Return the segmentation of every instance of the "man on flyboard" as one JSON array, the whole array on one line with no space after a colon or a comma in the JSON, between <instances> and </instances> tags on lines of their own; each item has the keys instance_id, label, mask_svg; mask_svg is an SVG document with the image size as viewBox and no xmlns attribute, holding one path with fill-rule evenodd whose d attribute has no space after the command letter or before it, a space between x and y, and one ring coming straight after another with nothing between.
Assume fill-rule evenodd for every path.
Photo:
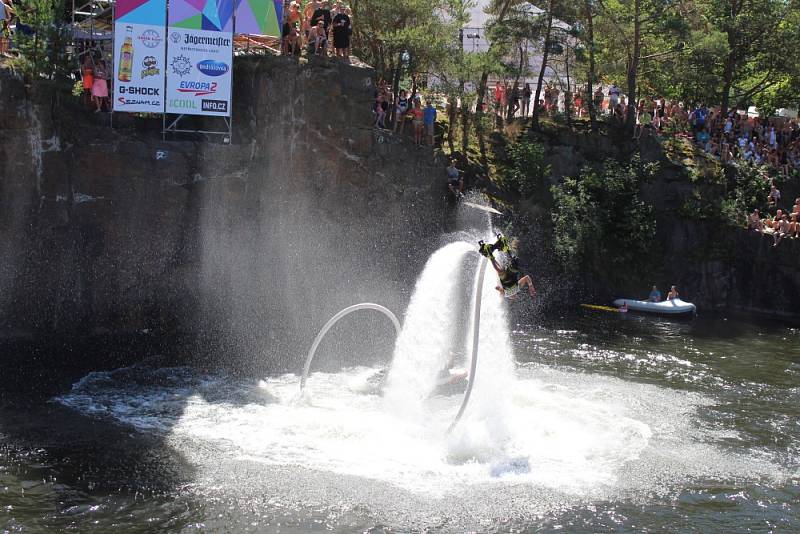
<instances>
[{"instance_id":1,"label":"man on flyboard","mask_svg":"<svg viewBox=\"0 0 800 534\"><path fill-rule=\"evenodd\" d=\"M490 244L479 240L479 253L487 257L498 274L500 281L500 285L496 286L496 290L504 297L515 300L520 290L527 287L530 297L534 298L536 295L536 290L532 282L530 275L523 275L519 269L518 260L512 253L507 238L501 234L497 234L497 242ZM508 261L506 265L502 265L494 258L493 252L496 250L503 252L508 256Z\"/></svg>"}]
</instances>

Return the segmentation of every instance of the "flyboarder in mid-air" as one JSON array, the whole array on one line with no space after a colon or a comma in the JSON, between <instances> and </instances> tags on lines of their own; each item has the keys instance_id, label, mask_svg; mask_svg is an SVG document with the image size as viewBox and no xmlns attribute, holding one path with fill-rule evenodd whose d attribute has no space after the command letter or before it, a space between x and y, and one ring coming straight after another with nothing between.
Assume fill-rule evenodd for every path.
<instances>
[{"instance_id":1,"label":"flyboarder in mid-air","mask_svg":"<svg viewBox=\"0 0 800 534\"><path fill-rule=\"evenodd\" d=\"M523 275L518 266L518 260L512 252L507 238L501 234L497 234L497 242L490 244L479 240L479 252L490 260L500 279L500 285L496 286L496 290L503 296L513 300L515 299L520 290L527 287L529 294L532 298L536 296L536 290L532 282L530 275ZM493 253L496 249L507 254L509 259L507 265L503 266L495 259Z\"/></svg>"}]
</instances>

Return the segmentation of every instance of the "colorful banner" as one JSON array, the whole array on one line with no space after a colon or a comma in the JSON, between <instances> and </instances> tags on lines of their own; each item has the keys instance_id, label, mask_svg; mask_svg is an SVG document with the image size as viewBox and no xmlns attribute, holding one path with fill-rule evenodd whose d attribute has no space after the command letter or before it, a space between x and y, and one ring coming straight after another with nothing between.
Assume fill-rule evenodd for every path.
<instances>
[{"instance_id":1,"label":"colorful banner","mask_svg":"<svg viewBox=\"0 0 800 534\"><path fill-rule=\"evenodd\" d=\"M283 4L282 0L236 0L236 34L243 34L264 35L276 37L281 37L281 31L283 12Z\"/></svg>"},{"instance_id":2,"label":"colorful banner","mask_svg":"<svg viewBox=\"0 0 800 534\"><path fill-rule=\"evenodd\" d=\"M230 116L233 48L233 0L170 0L167 54L167 79L166 112L180 114Z\"/></svg>"},{"instance_id":3,"label":"colorful banner","mask_svg":"<svg viewBox=\"0 0 800 534\"><path fill-rule=\"evenodd\" d=\"M164 67L165 47L166 0L117 0L115 11L114 38L114 68L112 84L114 90L113 111L130 112L164 112L164 83L165 71Z\"/></svg>"}]
</instances>

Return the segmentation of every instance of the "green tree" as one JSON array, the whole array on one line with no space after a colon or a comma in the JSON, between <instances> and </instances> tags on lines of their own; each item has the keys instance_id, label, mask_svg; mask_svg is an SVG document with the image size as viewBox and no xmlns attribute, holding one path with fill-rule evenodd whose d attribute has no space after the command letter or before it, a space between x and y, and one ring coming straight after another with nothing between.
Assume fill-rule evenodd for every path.
<instances>
[{"instance_id":1,"label":"green tree","mask_svg":"<svg viewBox=\"0 0 800 534\"><path fill-rule=\"evenodd\" d=\"M12 67L31 79L42 77L50 79L66 79L70 70L70 64L66 52L67 45L70 41L69 30L63 23L65 8L63 0L31 0L17 5L17 13L21 22L33 31L29 33L18 30L15 34L15 42L19 55L8 62Z\"/></svg>"},{"instance_id":2,"label":"green tree","mask_svg":"<svg viewBox=\"0 0 800 534\"><path fill-rule=\"evenodd\" d=\"M722 114L726 113L732 101L744 104L752 97L779 83L786 73L787 58L795 58L800 50L800 27L798 23L798 0L705 0L698 4L710 26L724 33L728 48L718 64L722 66L719 83ZM709 64L709 68L714 68L714 64Z\"/></svg>"},{"instance_id":3,"label":"green tree","mask_svg":"<svg viewBox=\"0 0 800 534\"><path fill-rule=\"evenodd\" d=\"M597 31L596 37L601 43L599 48L601 62L604 66L606 74L615 79L624 77L628 102L627 119L625 125L626 131L632 133L635 123L635 109L638 96L639 83L643 65L650 62L670 60L681 53L684 47L683 38L689 28L673 0L601 0L599 14L594 20Z\"/></svg>"},{"instance_id":4,"label":"green tree","mask_svg":"<svg viewBox=\"0 0 800 534\"><path fill-rule=\"evenodd\" d=\"M381 0L355 0L352 5L354 16L353 50L356 54L376 69L378 76L390 81L394 87L400 74L403 52L408 52L410 59L409 69L414 72L428 72L443 63L445 57L452 53L458 40L459 30L466 22L466 0L408 0L398 3Z\"/></svg>"},{"instance_id":5,"label":"green tree","mask_svg":"<svg viewBox=\"0 0 800 534\"><path fill-rule=\"evenodd\" d=\"M643 164L637 156L629 163L620 163L614 160L606 160L599 171L586 166L576 178L567 178L560 184L552 187L554 206L551 216L554 224L555 250L564 267L570 271L583 270L590 273L605 273L611 283L622 282L627 273L648 267L655 231L652 207L641 200L639 196L640 185L652 177L657 167L655 164Z\"/></svg>"}]
</instances>

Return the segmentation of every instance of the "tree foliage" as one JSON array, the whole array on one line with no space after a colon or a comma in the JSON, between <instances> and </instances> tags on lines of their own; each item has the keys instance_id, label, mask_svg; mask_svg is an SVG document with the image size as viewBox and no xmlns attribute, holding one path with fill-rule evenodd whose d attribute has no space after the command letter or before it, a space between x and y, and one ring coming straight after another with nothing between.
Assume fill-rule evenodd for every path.
<instances>
[{"instance_id":1,"label":"tree foliage","mask_svg":"<svg viewBox=\"0 0 800 534\"><path fill-rule=\"evenodd\" d=\"M631 272L647 267L655 233L655 224L652 207L641 200L639 194L640 185L652 177L657 168L655 164L643 164L637 156L629 163L621 163L610 159L605 161L599 170L586 166L576 178L566 178L562 183L551 187L555 205L552 214L554 228L556 253L566 269L572 271L584 269L596 273L608 273L612 279L619 276L620 281Z\"/></svg>"},{"instance_id":2,"label":"tree foliage","mask_svg":"<svg viewBox=\"0 0 800 534\"><path fill-rule=\"evenodd\" d=\"M547 180L551 170L550 165L546 163L545 151L542 145L528 139L523 139L509 146L508 153L511 163L505 174L505 180L508 185L515 189L524 197L529 197Z\"/></svg>"}]
</instances>

